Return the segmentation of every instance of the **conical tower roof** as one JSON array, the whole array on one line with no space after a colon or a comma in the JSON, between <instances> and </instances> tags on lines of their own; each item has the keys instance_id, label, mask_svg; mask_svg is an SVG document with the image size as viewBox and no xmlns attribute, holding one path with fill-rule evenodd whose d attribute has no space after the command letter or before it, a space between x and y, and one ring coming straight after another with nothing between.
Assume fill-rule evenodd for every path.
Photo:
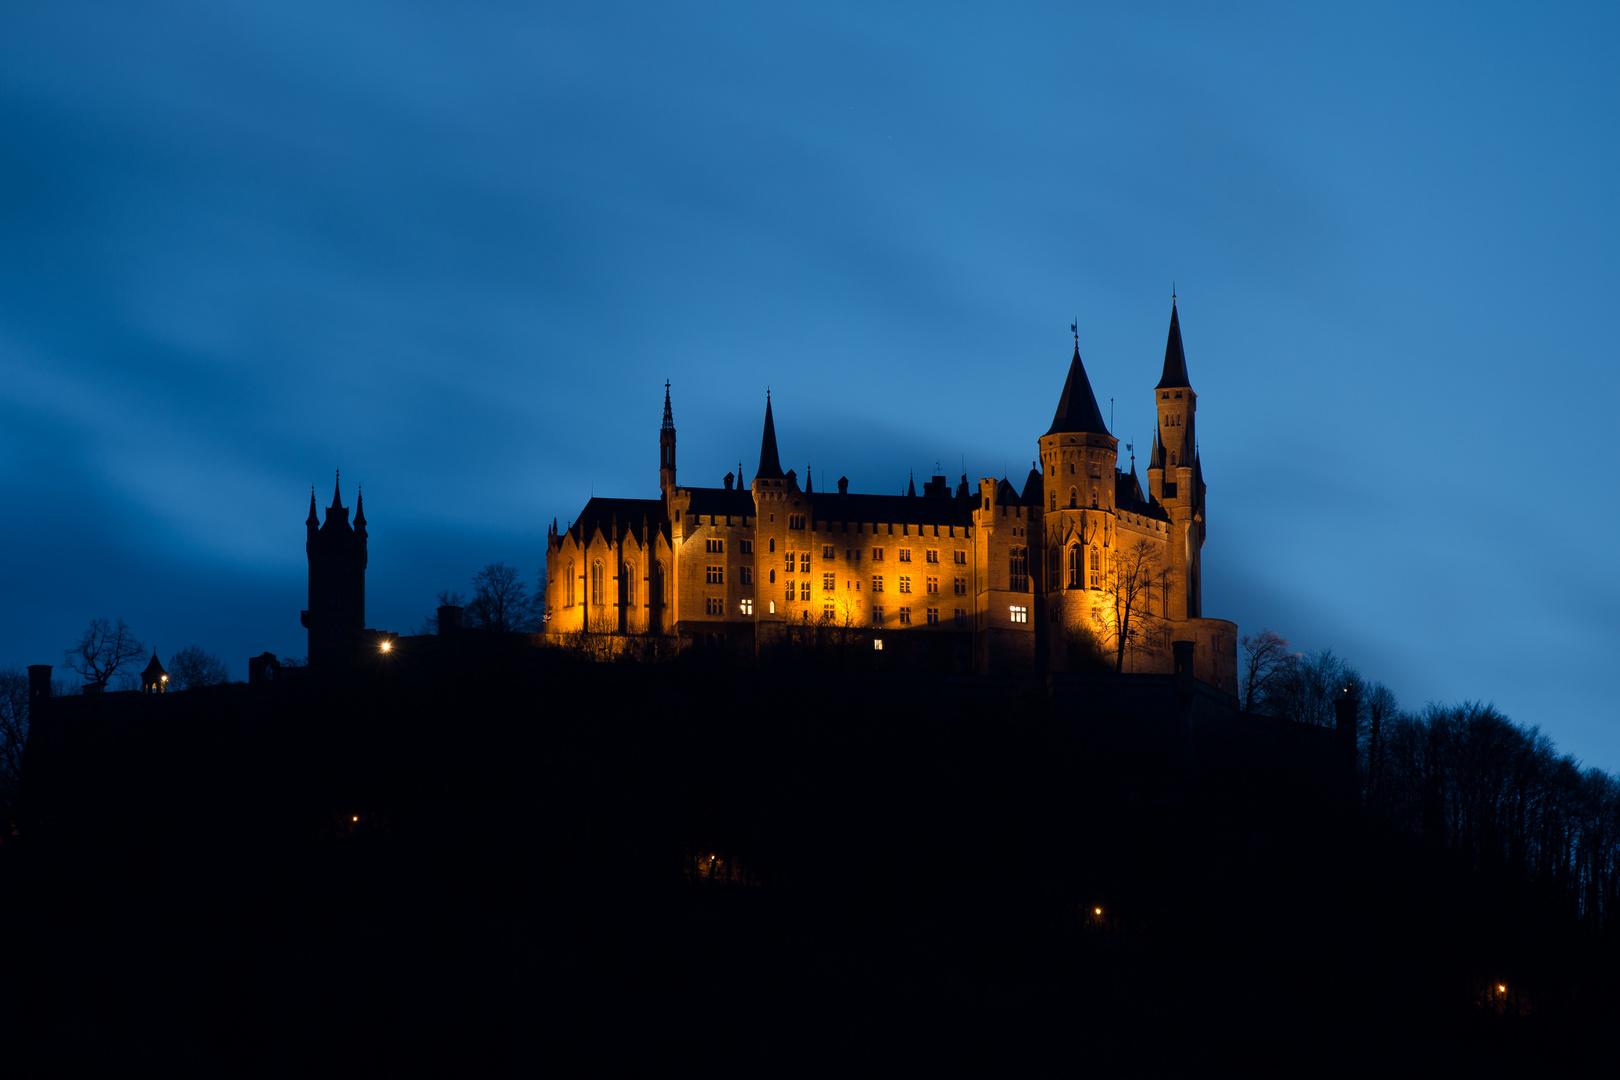
<instances>
[{"instance_id":1,"label":"conical tower roof","mask_svg":"<svg viewBox=\"0 0 1620 1080\"><path fill-rule=\"evenodd\" d=\"M1162 376L1155 389L1178 388L1190 388L1175 298L1172 298L1172 311Z\"/></svg>"},{"instance_id":2,"label":"conical tower roof","mask_svg":"<svg viewBox=\"0 0 1620 1080\"><path fill-rule=\"evenodd\" d=\"M1076 341L1070 367L1051 427L1046 434L1067 433L1083 433L1108 434L1080 355Z\"/></svg>"},{"instance_id":3,"label":"conical tower roof","mask_svg":"<svg viewBox=\"0 0 1620 1080\"><path fill-rule=\"evenodd\" d=\"M756 470L756 479L783 479L784 475L780 463L770 397L768 391L759 464Z\"/></svg>"}]
</instances>

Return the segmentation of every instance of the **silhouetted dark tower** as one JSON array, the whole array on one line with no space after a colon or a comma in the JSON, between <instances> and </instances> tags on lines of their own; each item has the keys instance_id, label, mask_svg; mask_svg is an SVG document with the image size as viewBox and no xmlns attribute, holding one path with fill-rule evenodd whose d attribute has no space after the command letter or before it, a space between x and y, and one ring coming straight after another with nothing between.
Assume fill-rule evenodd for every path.
<instances>
[{"instance_id":1,"label":"silhouetted dark tower","mask_svg":"<svg viewBox=\"0 0 1620 1080\"><path fill-rule=\"evenodd\" d=\"M667 498L676 486L676 430L673 422L669 386L666 380L666 396L660 436L660 487Z\"/></svg>"},{"instance_id":2,"label":"silhouetted dark tower","mask_svg":"<svg viewBox=\"0 0 1620 1080\"><path fill-rule=\"evenodd\" d=\"M316 665L337 663L349 659L357 652L364 627L365 573L367 565L367 539L362 498L358 498L353 527L348 521L348 510L342 506L337 484L324 524L319 523L313 489L307 526L306 550L309 570L309 608L302 613L302 623L308 630L309 664Z\"/></svg>"}]
</instances>

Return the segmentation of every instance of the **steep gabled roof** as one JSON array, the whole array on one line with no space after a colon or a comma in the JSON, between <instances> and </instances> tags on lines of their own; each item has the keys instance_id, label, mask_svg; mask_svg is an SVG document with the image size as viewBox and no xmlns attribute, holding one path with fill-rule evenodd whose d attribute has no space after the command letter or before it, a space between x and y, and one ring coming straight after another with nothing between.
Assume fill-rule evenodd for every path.
<instances>
[{"instance_id":1,"label":"steep gabled roof","mask_svg":"<svg viewBox=\"0 0 1620 1080\"><path fill-rule=\"evenodd\" d=\"M1176 388L1191 388L1187 371L1177 309L1173 297L1171 318L1162 376L1155 389Z\"/></svg>"},{"instance_id":2,"label":"steep gabled roof","mask_svg":"<svg viewBox=\"0 0 1620 1080\"><path fill-rule=\"evenodd\" d=\"M756 471L756 479L781 479L785 477L781 467L770 399L768 393L762 438L759 466Z\"/></svg>"},{"instance_id":3,"label":"steep gabled roof","mask_svg":"<svg viewBox=\"0 0 1620 1080\"><path fill-rule=\"evenodd\" d=\"M1034 506L1039 506L1042 500L1043 482L1042 474L1033 462L1032 467L1028 475L1022 494L1022 499L1025 505Z\"/></svg>"},{"instance_id":4,"label":"steep gabled roof","mask_svg":"<svg viewBox=\"0 0 1620 1080\"><path fill-rule=\"evenodd\" d=\"M1063 433L1081 433L1108 434L1076 343L1069 370L1051 427L1046 434Z\"/></svg>"}]
</instances>

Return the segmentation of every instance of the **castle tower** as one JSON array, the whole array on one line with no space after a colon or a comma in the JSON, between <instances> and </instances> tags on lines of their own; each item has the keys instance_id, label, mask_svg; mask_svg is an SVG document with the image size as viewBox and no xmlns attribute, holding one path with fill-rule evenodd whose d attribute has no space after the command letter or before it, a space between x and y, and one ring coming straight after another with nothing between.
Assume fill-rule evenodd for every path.
<instances>
[{"instance_id":1,"label":"castle tower","mask_svg":"<svg viewBox=\"0 0 1620 1080\"><path fill-rule=\"evenodd\" d=\"M1157 421L1149 471L1149 495L1163 505L1171 520L1167 557L1172 584L1169 617L1174 620L1201 618L1200 552L1204 537L1204 487L1198 455L1195 423L1196 395L1190 386L1174 296L1162 376L1155 390Z\"/></svg>"},{"instance_id":2,"label":"castle tower","mask_svg":"<svg viewBox=\"0 0 1620 1080\"><path fill-rule=\"evenodd\" d=\"M319 522L313 489L307 523L306 551L309 571L309 608L302 613L302 623L308 630L309 664L316 666L345 662L357 652L364 626L365 574L367 563L367 537L362 498L358 499L354 523L351 527L347 508L342 506L336 481L332 503L327 511L324 524Z\"/></svg>"},{"instance_id":3,"label":"castle tower","mask_svg":"<svg viewBox=\"0 0 1620 1080\"><path fill-rule=\"evenodd\" d=\"M1044 491L1041 533L1042 592L1045 610L1039 627L1046 632L1049 661L1060 670L1067 666L1070 638L1090 626L1091 590L1100 588L1105 561L1112 555L1117 441L1107 430L1079 352L1077 333L1069 370L1050 429L1038 441Z\"/></svg>"},{"instance_id":4,"label":"castle tower","mask_svg":"<svg viewBox=\"0 0 1620 1080\"><path fill-rule=\"evenodd\" d=\"M155 649L152 658L142 673L140 687L142 694L159 694L168 692L169 675L163 667Z\"/></svg>"},{"instance_id":5,"label":"castle tower","mask_svg":"<svg viewBox=\"0 0 1620 1080\"><path fill-rule=\"evenodd\" d=\"M676 430L673 422L669 385L666 380L666 395L660 437L660 487L667 503L669 497L676 487Z\"/></svg>"},{"instance_id":6,"label":"castle tower","mask_svg":"<svg viewBox=\"0 0 1620 1080\"><path fill-rule=\"evenodd\" d=\"M758 601L756 619L763 623L786 620L790 610L797 610L798 600L787 600L786 583L802 578L797 563L789 564L788 555L808 550L803 529L803 497L794 474L782 471L770 397L768 392L759 461L750 487L754 496L756 519L754 570Z\"/></svg>"}]
</instances>

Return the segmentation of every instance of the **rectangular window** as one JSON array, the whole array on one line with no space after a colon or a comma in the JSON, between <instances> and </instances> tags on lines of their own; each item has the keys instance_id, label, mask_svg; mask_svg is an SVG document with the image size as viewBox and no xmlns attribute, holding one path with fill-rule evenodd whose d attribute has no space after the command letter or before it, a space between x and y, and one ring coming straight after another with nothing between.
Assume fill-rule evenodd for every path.
<instances>
[{"instance_id":1,"label":"rectangular window","mask_svg":"<svg viewBox=\"0 0 1620 1080\"><path fill-rule=\"evenodd\" d=\"M926 562L931 563L939 563L939 553L937 549L928 549L926 552Z\"/></svg>"},{"instance_id":2,"label":"rectangular window","mask_svg":"<svg viewBox=\"0 0 1620 1080\"><path fill-rule=\"evenodd\" d=\"M938 577L928 577L926 580L926 591L930 594L936 594L939 592Z\"/></svg>"},{"instance_id":3,"label":"rectangular window","mask_svg":"<svg viewBox=\"0 0 1620 1080\"><path fill-rule=\"evenodd\" d=\"M954 594L959 596L966 595L966 580L961 577L954 578Z\"/></svg>"},{"instance_id":4,"label":"rectangular window","mask_svg":"<svg viewBox=\"0 0 1620 1080\"><path fill-rule=\"evenodd\" d=\"M785 568L786 572L790 573L794 572L796 564L796 556L794 552L790 551L785 553Z\"/></svg>"},{"instance_id":5,"label":"rectangular window","mask_svg":"<svg viewBox=\"0 0 1620 1080\"><path fill-rule=\"evenodd\" d=\"M800 599L803 601L810 601L810 596L811 586L810 579L806 578L800 582Z\"/></svg>"},{"instance_id":6,"label":"rectangular window","mask_svg":"<svg viewBox=\"0 0 1620 1080\"><path fill-rule=\"evenodd\" d=\"M743 566L739 568L739 582L744 585L753 585L753 568L748 566Z\"/></svg>"},{"instance_id":7,"label":"rectangular window","mask_svg":"<svg viewBox=\"0 0 1620 1080\"><path fill-rule=\"evenodd\" d=\"M788 529L802 530L806 528L806 519L805 515L800 515L790 514L788 520Z\"/></svg>"},{"instance_id":8,"label":"rectangular window","mask_svg":"<svg viewBox=\"0 0 1620 1080\"><path fill-rule=\"evenodd\" d=\"M723 598L709 596L705 598L705 606L706 614L711 615L723 615Z\"/></svg>"},{"instance_id":9,"label":"rectangular window","mask_svg":"<svg viewBox=\"0 0 1620 1080\"><path fill-rule=\"evenodd\" d=\"M883 625L884 619L884 608L880 606L872 607L872 625L877 626Z\"/></svg>"},{"instance_id":10,"label":"rectangular window","mask_svg":"<svg viewBox=\"0 0 1620 1080\"><path fill-rule=\"evenodd\" d=\"M926 620L928 625L937 625L939 622L939 608L930 607L926 609Z\"/></svg>"},{"instance_id":11,"label":"rectangular window","mask_svg":"<svg viewBox=\"0 0 1620 1080\"><path fill-rule=\"evenodd\" d=\"M872 579L872 584L871 588L874 593L882 593L884 590L884 578L880 575L874 575Z\"/></svg>"},{"instance_id":12,"label":"rectangular window","mask_svg":"<svg viewBox=\"0 0 1620 1080\"><path fill-rule=\"evenodd\" d=\"M899 549L899 562L908 563L911 561L911 549Z\"/></svg>"},{"instance_id":13,"label":"rectangular window","mask_svg":"<svg viewBox=\"0 0 1620 1080\"><path fill-rule=\"evenodd\" d=\"M795 599L796 591L795 581L791 579L787 579L785 583L785 601L792 601Z\"/></svg>"},{"instance_id":14,"label":"rectangular window","mask_svg":"<svg viewBox=\"0 0 1620 1080\"><path fill-rule=\"evenodd\" d=\"M740 550L742 554L753 554L753 541L750 539L742 539L740 542Z\"/></svg>"},{"instance_id":15,"label":"rectangular window","mask_svg":"<svg viewBox=\"0 0 1620 1080\"><path fill-rule=\"evenodd\" d=\"M846 552L846 561L850 562L858 566L861 559L861 552L857 549L848 549Z\"/></svg>"},{"instance_id":16,"label":"rectangular window","mask_svg":"<svg viewBox=\"0 0 1620 1080\"><path fill-rule=\"evenodd\" d=\"M899 592L903 594L909 594L911 591L911 577L903 575L899 577Z\"/></svg>"},{"instance_id":17,"label":"rectangular window","mask_svg":"<svg viewBox=\"0 0 1620 1080\"><path fill-rule=\"evenodd\" d=\"M706 553L724 553L724 538L710 538L706 540Z\"/></svg>"},{"instance_id":18,"label":"rectangular window","mask_svg":"<svg viewBox=\"0 0 1620 1080\"><path fill-rule=\"evenodd\" d=\"M957 627L965 627L967 623L967 614L965 609L959 608L954 609L954 622Z\"/></svg>"},{"instance_id":19,"label":"rectangular window","mask_svg":"<svg viewBox=\"0 0 1620 1080\"><path fill-rule=\"evenodd\" d=\"M835 590L835 575L831 573L824 573L822 576L822 587L824 591L831 591Z\"/></svg>"},{"instance_id":20,"label":"rectangular window","mask_svg":"<svg viewBox=\"0 0 1620 1080\"><path fill-rule=\"evenodd\" d=\"M883 561L884 557L884 549L880 547L873 547L871 557L873 561Z\"/></svg>"},{"instance_id":21,"label":"rectangular window","mask_svg":"<svg viewBox=\"0 0 1620 1080\"><path fill-rule=\"evenodd\" d=\"M903 607L899 609L899 622L903 625L911 625L911 612L909 607Z\"/></svg>"},{"instance_id":22,"label":"rectangular window","mask_svg":"<svg viewBox=\"0 0 1620 1080\"><path fill-rule=\"evenodd\" d=\"M810 573L810 563L811 557L808 551L799 553L799 573Z\"/></svg>"},{"instance_id":23,"label":"rectangular window","mask_svg":"<svg viewBox=\"0 0 1620 1080\"><path fill-rule=\"evenodd\" d=\"M830 545L823 545L823 558L826 559L831 560L836 558L836 548Z\"/></svg>"},{"instance_id":24,"label":"rectangular window","mask_svg":"<svg viewBox=\"0 0 1620 1080\"><path fill-rule=\"evenodd\" d=\"M746 598L740 601L740 610L743 615L748 616L752 616L753 612L753 599Z\"/></svg>"},{"instance_id":25,"label":"rectangular window","mask_svg":"<svg viewBox=\"0 0 1620 1080\"><path fill-rule=\"evenodd\" d=\"M724 567L712 565L706 568L706 582L712 584L724 584Z\"/></svg>"},{"instance_id":26,"label":"rectangular window","mask_svg":"<svg viewBox=\"0 0 1620 1080\"><path fill-rule=\"evenodd\" d=\"M834 604L824 604L823 609L823 618L825 622L832 623L836 621L836 613Z\"/></svg>"},{"instance_id":27,"label":"rectangular window","mask_svg":"<svg viewBox=\"0 0 1620 1080\"><path fill-rule=\"evenodd\" d=\"M957 565L966 565L966 552L962 550L958 550L954 552L954 563Z\"/></svg>"},{"instance_id":28,"label":"rectangular window","mask_svg":"<svg viewBox=\"0 0 1620 1080\"><path fill-rule=\"evenodd\" d=\"M1010 607L1010 618L1013 623L1028 623L1028 608L1025 606L1017 606L1015 605Z\"/></svg>"}]
</instances>

